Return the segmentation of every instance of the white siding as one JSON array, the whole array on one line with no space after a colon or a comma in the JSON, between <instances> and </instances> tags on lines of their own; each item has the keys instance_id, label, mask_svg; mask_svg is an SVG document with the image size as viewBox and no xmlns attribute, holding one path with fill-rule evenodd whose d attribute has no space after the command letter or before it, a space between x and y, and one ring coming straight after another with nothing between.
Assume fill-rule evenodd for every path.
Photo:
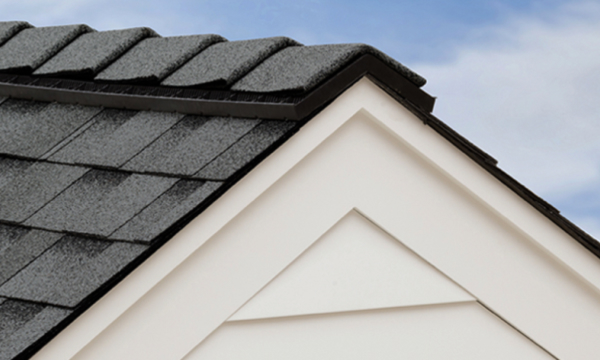
<instances>
[{"instance_id":1,"label":"white siding","mask_svg":"<svg viewBox=\"0 0 600 360\"><path fill-rule=\"evenodd\" d=\"M355 211L351 211L330 229L305 252L228 320L239 320L325 313L467 301L474 301L474 298L402 244Z\"/></svg>"}]
</instances>

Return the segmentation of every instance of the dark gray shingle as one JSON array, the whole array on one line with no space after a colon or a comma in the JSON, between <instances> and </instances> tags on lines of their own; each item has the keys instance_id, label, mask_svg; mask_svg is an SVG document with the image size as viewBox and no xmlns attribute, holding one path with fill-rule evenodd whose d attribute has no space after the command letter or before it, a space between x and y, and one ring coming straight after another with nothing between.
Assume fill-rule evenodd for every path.
<instances>
[{"instance_id":1,"label":"dark gray shingle","mask_svg":"<svg viewBox=\"0 0 600 360\"><path fill-rule=\"evenodd\" d=\"M1 285L63 236L62 234L49 232L38 230L0 224L0 285Z\"/></svg>"},{"instance_id":2,"label":"dark gray shingle","mask_svg":"<svg viewBox=\"0 0 600 360\"><path fill-rule=\"evenodd\" d=\"M135 241L133 240L150 242L197 206L221 186L221 182L207 182L188 180L181 180L157 199L150 205L114 233L110 238L117 239Z\"/></svg>"},{"instance_id":3,"label":"dark gray shingle","mask_svg":"<svg viewBox=\"0 0 600 360\"><path fill-rule=\"evenodd\" d=\"M15 35L20 31L24 29L33 27L28 22L18 21L9 21L5 22L0 22L0 45L1 45Z\"/></svg>"},{"instance_id":4,"label":"dark gray shingle","mask_svg":"<svg viewBox=\"0 0 600 360\"><path fill-rule=\"evenodd\" d=\"M70 307L75 306L88 295L103 284L137 256L141 254L147 247L139 244L103 241L70 236L66 236L58 242L24 269L0 287L0 295L4 296Z\"/></svg>"},{"instance_id":5,"label":"dark gray shingle","mask_svg":"<svg viewBox=\"0 0 600 360\"><path fill-rule=\"evenodd\" d=\"M2 340L7 338L32 319L40 312L44 309L44 305L38 304L34 304L7 299L0 306L0 338Z\"/></svg>"},{"instance_id":6,"label":"dark gray shingle","mask_svg":"<svg viewBox=\"0 0 600 360\"><path fill-rule=\"evenodd\" d=\"M134 45L144 38L154 36L158 36L154 31L148 28L134 28L129 29L87 33L80 36L45 63L33 73L37 75L62 74L85 76L91 76L96 74Z\"/></svg>"},{"instance_id":7,"label":"dark gray shingle","mask_svg":"<svg viewBox=\"0 0 600 360\"><path fill-rule=\"evenodd\" d=\"M0 47L0 70L15 70L29 72L34 70L82 33L93 31L94 30L85 25L70 25L66 26L30 28L22 30Z\"/></svg>"},{"instance_id":8,"label":"dark gray shingle","mask_svg":"<svg viewBox=\"0 0 600 360\"><path fill-rule=\"evenodd\" d=\"M296 123L288 121L263 121L233 145L194 175L195 177L218 180L225 180L252 160L296 125Z\"/></svg>"},{"instance_id":9,"label":"dark gray shingle","mask_svg":"<svg viewBox=\"0 0 600 360\"><path fill-rule=\"evenodd\" d=\"M284 37L275 37L270 38L242 41L224 42L213 45L200 53L163 81L161 85L176 86L190 86L211 83L216 83L228 86L235 82L262 61L276 52L288 46L295 46L300 44L291 39Z\"/></svg>"},{"instance_id":10,"label":"dark gray shingle","mask_svg":"<svg viewBox=\"0 0 600 360\"><path fill-rule=\"evenodd\" d=\"M120 110L107 109L94 118L94 123L78 137L53 155L49 159L53 161L72 163L90 164L113 167L119 167L138 153L173 125L185 115L175 113L159 112L136 112Z\"/></svg>"},{"instance_id":11,"label":"dark gray shingle","mask_svg":"<svg viewBox=\"0 0 600 360\"><path fill-rule=\"evenodd\" d=\"M0 304L0 360L8 360L12 359L48 332L70 314L71 311L51 306L47 306L10 299Z\"/></svg>"},{"instance_id":12,"label":"dark gray shingle","mask_svg":"<svg viewBox=\"0 0 600 360\"><path fill-rule=\"evenodd\" d=\"M188 175L193 175L199 170L258 124L260 120L255 120L232 118L187 116L147 148L123 166L124 169L135 171Z\"/></svg>"},{"instance_id":13,"label":"dark gray shingle","mask_svg":"<svg viewBox=\"0 0 600 360\"><path fill-rule=\"evenodd\" d=\"M196 54L210 45L217 42L226 41L218 35L198 35L196 36L187 36L156 38L151 38L143 40L137 44L98 75L96 76L95 80L151 82L154 83L163 79Z\"/></svg>"},{"instance_id":14,"label":"dark gray shingle","mask_svg":"<svg viewBox=\"0 0 600 360\"><path fill-rule=\"evenodd\" d=\"M20 222L25 220L84 174L87 168L40 162L32 162L0 158L0 219L9 221Z\"/></svg>"},{"instance_id":15,"label":"dark gray shingle","mask_svg":"<svg viewBox=\"0 0 600 360\"><path fill-rule=\"evenodd\" d=\"M178 179L109 171L91 170L80 179L45 206L25 223L31 226L60 231L67 231L104 236L108 236L163 193L175 183Z\"/></svg>"},{"instance_id":16,"label":"dark gray shingle","mask_svg":"<svg viewBox=\"0 0 600 360\"><path fill-rule=\"evenodd\" d=\"M0 105L0 149L1 153L37 158L52 148L99 112L102 108L68 104L47 103L23 100L9 99Z\"/></svg>"},{"instance_id":17,"label":"dark gray shingle","mask_svg":"<svg viewBox=\"0 0 600 360\"><path fill-rule=\"evenodd\" d=\"M295 91L308 91L362 54L372 54L383 60L390 66L402 74L419 87L425 84L426 80L381 52L369 46L362 44L340 44L338 45L323 45L300 47L288 47L270 57L232 86L232 90L260 92Z\"/></svg>"},{"instance_id":18,"label":"dark gray shingle","mask_svg":"<svg viewBox=\"0 0 600 360\"><path fill-rule=\"evenodd\" d=\"M34 162L26 161L22 161L14 159L6 158L0 156L0 189L13 181L23 175L24 171L31 166Z\"/></svg>"}]
</instances>

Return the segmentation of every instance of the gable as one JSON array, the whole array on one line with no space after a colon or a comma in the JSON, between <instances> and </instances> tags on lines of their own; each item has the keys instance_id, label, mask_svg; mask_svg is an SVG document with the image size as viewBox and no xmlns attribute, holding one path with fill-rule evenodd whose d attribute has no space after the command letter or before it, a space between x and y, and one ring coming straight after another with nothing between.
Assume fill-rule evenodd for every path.
<instances>
[{"instance_id":1,"label":"gable","mask_svg":"<svg viewBox=\"0 0 600 360\"><path fill-rule=\"evenodd\" d=\"M36 28L25 22L0 22L0 246L0 323L11 338L0 337L0 359L28 358L134 269L298 129L319 110L364 74L386 79L393 91L400 91L425 110L432 108L434 99L419 89L426 80L377 50L364 44L304 46L286 37L230 42L216 34L162 37L148 27L99 32L85 25L58 26Z\"/></svg>"},{"instance_id":2,"label":"gable","mask_svg":"<svg viewBox=\"0 0 600 360\"><path fill-rule=\"evenodd\" d=\"M486 308L485 316L476 319L489 319L488 312L494 314L514 333L522 334L533 348L558 358L594 359L600 312L598 293L600 265L596 257L534 208L429 127L425 127L415 116L367 80L362 80L339 98L192 223L182 232L114 289L82 318L61 334L39 354L63 354L82 359L132 357L143 353L146 358L183 358L227 325L226 321L264 288L281 274L314 244L349 212L356 211L475 298L476 307L463 307L465 314L475 314ZM66 341L73 332L79 333L79 341Z\"/></svg>"}]
</instances>

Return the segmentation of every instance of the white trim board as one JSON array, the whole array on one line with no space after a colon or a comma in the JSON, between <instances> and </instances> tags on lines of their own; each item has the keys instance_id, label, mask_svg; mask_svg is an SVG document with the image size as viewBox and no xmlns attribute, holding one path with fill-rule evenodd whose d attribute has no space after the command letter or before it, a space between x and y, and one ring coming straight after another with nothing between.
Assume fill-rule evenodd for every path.
<instances>
[{"instance_id":1,"label":"white trim board","mask_svg":"<svg viewBox=\"0 0 600 360\"><path fill-rule=\"evenodd\" d=\"M488 307L562 359L592 359L598 352L594 339L598 339L600 267L598 259L543 216L369 81L364 78L347 91L243 179L36 355L35 359L108 358L180 359L285 268L344 215L354 208L462 286Z\"/></svg>"},{"instance_id":2,"label":"white trim board","mask_svg":"<svg viewBox=\"0 0 600 360\"><path fill-rule=\"evenodd\" d=\"M187 360L276 359L302 360L309 359L333 359L356 360L370 359L393 360L400 359L423 360L441 359L448 360L534 360L548 360L555 359L475 302L458 303L384 309L376 310L231 322L225 323L184 359Z\"/></svg>"}]
</instances>

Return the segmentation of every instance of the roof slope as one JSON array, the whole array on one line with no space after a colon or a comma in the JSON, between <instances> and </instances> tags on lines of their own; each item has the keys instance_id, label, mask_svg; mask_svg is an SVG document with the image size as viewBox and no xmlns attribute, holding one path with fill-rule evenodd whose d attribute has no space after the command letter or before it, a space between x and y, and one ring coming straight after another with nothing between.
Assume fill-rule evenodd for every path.
<instances>
[{"instance_id":1,"label":"roof slope","mask_svg":"<svg viewBox=\"0 0 600 360\"><path fill-rule=\"evenodd\" d=\"M162 112L125 110L3 98L0 105L0 253L0 359L10 359L25 350L70 316L83 310L99 291L115 282L120 272L135 265L184 223L185 219L196 214L222 192L266 150L298 129L298 122L188 115Z\"/></svg>"},{"instance_id":2,"label":"roof slope","mask_svg":"<svg viewBox=\"0 0 600 360\"><path fill-rule=\"evenodd\" d=\"M291 135L316 113L359 78L369 76L423 120L591 249L592 241L540 199L495 167L495 161L429 114L434 100L419 88L426 80L377 50L361 44L303 46L285 37L229 42L216 34L163 38L150 29L142 28L98 32L84 25L36 28L25 22L0 22L0 360L28 358L87 308Z\"/></svg>"}]
</instances>

